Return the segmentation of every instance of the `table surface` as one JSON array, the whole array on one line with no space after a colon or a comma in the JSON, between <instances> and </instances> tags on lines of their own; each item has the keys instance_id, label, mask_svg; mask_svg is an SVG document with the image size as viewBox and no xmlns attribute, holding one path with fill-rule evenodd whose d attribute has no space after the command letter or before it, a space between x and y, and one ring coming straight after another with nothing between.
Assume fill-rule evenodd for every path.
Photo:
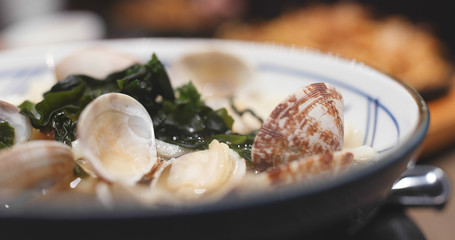
<instances>
[{"instance_id":1,"label":"table surface","mask_svg":"<svg viewBox=\"0 0 455 240\"><path fill-rule=\"evenodd\" d=\"M444 170L451 180L452 187L450 199L443 209L440 210L431 208L408 208L406 211L407 215L416 223L428 240L453 240L455 236L455 189L454 191L455 184L455 144L448 147L442 151L434 154L430 156L426 156L419 159L418 163L434 165Z\"/></svg>"}]
</instances>

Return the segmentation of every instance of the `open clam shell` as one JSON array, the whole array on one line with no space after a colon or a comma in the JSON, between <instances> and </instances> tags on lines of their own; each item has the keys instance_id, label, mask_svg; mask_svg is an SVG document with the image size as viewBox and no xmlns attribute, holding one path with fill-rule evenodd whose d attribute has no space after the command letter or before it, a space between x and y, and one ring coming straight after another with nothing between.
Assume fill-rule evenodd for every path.
<instances>
[{"instance_id":1,"label":"open clam shell","mask_svg":"<svg viewBox=\"0 0 455 240\"><path fill-rule=\"evenodd\" d=\"M325 83L315 83L307 86L290 95L275 108L260 128L254 142L252 150L252 158L254 167L260 172L289 162L307 156L324 153L329 153L342 150L343 144L343 101L341 93L332 85Z\"/></svg>"},{"instance_id":2,"label":"open clam shell","mask_svg":"<svg viewBox=\"0 0 455 240\"><path fill-rule=\"evenodd\" d=\"M108 181L129 184L134 184L158 162L154 132L152 120L144 107L136 100L128 95L117 93L109 93L100 96L93 101L84 109L79 118L77 125L77 132L79 140L80 155L90 163L98 176Z\"/></svg>"}]
</instances>

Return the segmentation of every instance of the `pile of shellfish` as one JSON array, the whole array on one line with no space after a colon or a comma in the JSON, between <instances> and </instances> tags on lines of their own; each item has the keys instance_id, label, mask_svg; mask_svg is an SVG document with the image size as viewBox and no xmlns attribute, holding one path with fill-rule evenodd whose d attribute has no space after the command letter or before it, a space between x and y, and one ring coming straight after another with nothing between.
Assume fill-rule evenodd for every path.
<instances>
[{"instance_id":1,"label":"pile of shellfish","mask_svg":"<svg viewBox=\"0 0 455 240\"><path fill-rule=\"evenodd\" d=\"M115 200L117 195L127 196L148 204L169 204L196 203L219 200L231 194L246 192L245 189L267 189L301 183L309 183L322 178L332 177L347 171L362 155L356 149L363 146L344 146L345 133L343 111L343 96L333 85L325 83L313 83L299 89L282 100L259 127L252 149L252 163L248 164L241 156L224 143L213 140L205 151L188 149L155 139L153 120L141 103L127 95L119 93L110 93L104 94L89 103L80 114L77 124L77 139L71 147L53 140L46 139L33 132L29 119L20 114L18 107L0 100L0 121L7 121L14 127L16 135L14 145L0 151L0 203L11 204L23 198L25 192L37 192L25 201L33 201L53 192L74 192L84 194L93 194L103 202L108 204ZM83 178L74 176L74 166L81 167L89 176ZM375 149L368 149L369 153L375 158Z\"/></svg>"}]
</instances>

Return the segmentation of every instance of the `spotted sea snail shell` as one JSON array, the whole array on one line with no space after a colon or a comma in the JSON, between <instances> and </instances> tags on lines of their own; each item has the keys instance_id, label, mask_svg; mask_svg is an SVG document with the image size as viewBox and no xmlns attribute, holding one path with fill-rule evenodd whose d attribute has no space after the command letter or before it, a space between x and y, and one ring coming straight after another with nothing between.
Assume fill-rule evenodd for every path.
<instances>
[{"instance_id":1,"label":"spotted sea snail shell","mask_svg":"<svg viewBox=\"0 0 455 240\"><path fill-rule=\"evenodd\" d=\"M343 144L343 101L341 93L331 84L323 83L313 83L299 90L285 99L276 107L265 121L259 130L254 142L252 150L252 159L255 169L261 172L304 157L319 154L330 153L342 150Z\"/></svg>"}]
</instances>

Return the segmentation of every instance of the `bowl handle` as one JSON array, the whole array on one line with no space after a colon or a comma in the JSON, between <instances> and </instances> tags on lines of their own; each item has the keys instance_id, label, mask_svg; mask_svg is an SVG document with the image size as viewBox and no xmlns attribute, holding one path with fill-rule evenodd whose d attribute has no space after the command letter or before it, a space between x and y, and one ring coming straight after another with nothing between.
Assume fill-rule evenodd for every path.
<instances>
[{"instance_id":1,"label":"bowl handle","mask_svg":"<svg viewBox=\"0 0 455 240\"><path fill-rule=\"evenodd\" d=\"M406 207L434 207L440 209L444 207L450 196L451 186L449 178L443 170L437 167L430 165L420 165L418 164L404 172L397 181L393 184L390 195L387 201L388 204L399 205Z\"/></svg>"}]
</instances>

